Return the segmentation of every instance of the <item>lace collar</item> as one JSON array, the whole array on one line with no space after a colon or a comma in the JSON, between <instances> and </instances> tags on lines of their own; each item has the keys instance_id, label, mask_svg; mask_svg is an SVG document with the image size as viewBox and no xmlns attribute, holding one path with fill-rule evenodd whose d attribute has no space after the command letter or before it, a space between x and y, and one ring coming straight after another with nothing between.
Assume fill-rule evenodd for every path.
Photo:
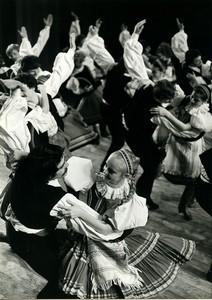
<instances>
[{"instance_id":1,"label":"lace collar","mask_svg":"<svg viewBox=\"0 0 212 300\"><path fill-rule=\"evenodd\" d=\"M185 108L185 110L191 115L195 115L193 116L200 114L206 114L209 110L209 105L208 103L204 103L200 106L199 107L195 107L194 105L190 103L191 104L188 104Z\"/></svg>"},{"instance_id":2,"label":"lace collar","mask_svg":"<svg viewBox=\"0 0 212 300\"><path fill-rule=\"evenodd\" d=\"M96 186L97 190L101 195L103 197L108 200L112 200L112 201L116 200L117 202L118 198L120 200L126 199L129 195L130 191L130 180L126 178L121 182L119 186L115 186L110 183L110 182L106 180L104 173L98 173L96 176Z\"/></svg>"}]
</instances>

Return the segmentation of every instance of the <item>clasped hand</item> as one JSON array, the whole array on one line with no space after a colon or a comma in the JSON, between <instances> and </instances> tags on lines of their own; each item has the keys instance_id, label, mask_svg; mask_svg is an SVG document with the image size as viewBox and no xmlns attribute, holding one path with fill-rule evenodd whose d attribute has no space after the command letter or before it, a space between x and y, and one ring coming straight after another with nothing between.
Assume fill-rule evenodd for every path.
<instances>
[{"instance_id":1,"label":"clasped hand","mask_svg":"<svg viewBox=\"0 0 212 300\"><path fill-rule=\"evenodd\" d=\"M77 204L73 204L70 200L66 200L68 204L69 205L58 204L59 211L58 212L58 217L61 218L69 218L73 219L76 218L81 217L83 213L83 209L78 205Z\"/></svg>"},{"instance_id":2,"label":"clasped hand","mask_svg":"<svg viewBox=\"0 0 212 300\"><path fill-rule=\"evenodd\" d=\"M159 107L152 107L150 110L151 114L153 115L164 116L164 117L168 116L169 112L168 110L163 107L157 106Z\"/></svg>"}]
</instances>

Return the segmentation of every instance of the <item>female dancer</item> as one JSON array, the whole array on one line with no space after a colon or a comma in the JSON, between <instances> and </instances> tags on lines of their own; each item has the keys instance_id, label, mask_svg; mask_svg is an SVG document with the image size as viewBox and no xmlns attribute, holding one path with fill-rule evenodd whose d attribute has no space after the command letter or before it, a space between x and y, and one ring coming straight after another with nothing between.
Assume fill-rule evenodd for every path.
<instances>
[{"instance_id":1,"label":"female dancer","mask_svg":"<svg viewBox=\"0 0 212 300\"><path fill-rule=\"evenodd\" d=\"M144 198L136 195L135 190L135 177L140 160L129 150L122 149L111 154L107 160L105 170L97 175L96 182L88 193L88 205L70 195L66 194L53 209L50 214L60 217L64 217L67 221L70 239L66 242L61 253L60 287L64 293L64 297L93 298L147 298L160 292L172 283L177 274L178 267L192 258L195 247L195 242L164 234L145 232L140 228L137 232L132 232L134 228L144 226L147 221L148 213Z\"/></svg>"},{"instance_id":2,"label":"female dancer","mask_svg":"<svg viewBox=\"0 0 212 300\"><path fill-rule=\"evenodd\" d=\"M184 97L180 104L171 112L162 107L155 107L151 109L151 112L154 116L152 121L166 127L169 131L169 137L166 144L166 156L162 164L162 170L166 178L173 183L186 185L186 187L179 203L179 212L184 214L186 220L193 219L187 208L188 204L194 197L194 186L199 175L200 175L201 165L199 155L204 151L204 141L203 139L204 133L212 130L212 117L211 90L207 85L202 84L195 87L193 93L189 96Z\"/></svg>"}]
</instances>

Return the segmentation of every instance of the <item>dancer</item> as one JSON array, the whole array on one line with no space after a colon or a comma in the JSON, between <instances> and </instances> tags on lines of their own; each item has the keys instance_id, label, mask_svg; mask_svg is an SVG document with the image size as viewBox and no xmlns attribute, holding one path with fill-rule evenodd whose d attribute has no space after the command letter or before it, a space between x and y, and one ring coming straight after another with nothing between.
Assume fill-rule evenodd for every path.
<instances>
[{"instance_id":1,"label":"dancer","mask_svg":"<svg viewBox=\"0 0 212 300\"><path fill-rule=\"evenodd\" d=\"M58 249L59 245L56 232L57 220L49 215L52 208L66 192L60 187L56 187L51 184L51 180L61 178L67 172L67 165L64 159L64 149L58 146L49 144L49 145L37 147L31 150L29 154L25 153L16 166L15 174L7 193L9 200L5 209L6 227L6 231L9 243L13 251L23 259L39 274L49 281L37 298L54 298L58 296L57 282L58 274Z\"/></svg>"},{"instance_id":2,"label":"dancer","mask_svg":"<svg viewBox=\"0 0 212 300\"><path fill-rule=\"evenodd\" d=\"M199 156L204 150L204 141L203 139L204 133L212 130L212 121L211 90L207 85L202 84L195 87L193 92L190 96L184 97L180 104L176 107L174 112L171 112L162 107L155 107L151 109L151 113L154 115L153 122L162 124L169 130L170 134L166 146L166 156L162 164L162 170L166 178L173 183L186 185L186 187L179 203L179 212L184 214L185 219L189 220L193 218L187 208L188 204L194 199L194 186L198 177L200 174L201 164Z\"/></svg>"},{"instance_id":3,"label":"dancer","mask_svg":"<svg viewBox=\"0 0 212 300\"><path fill-rule=\"evenodd\" d=\"M148 213L144 198L138 196L135 192L135 177L140 160L129 150L121 149L111 154L107 160L104 172L97 174L96 182L88 193L88 205L69 194L65 195L52 210L50 214L66 219L69 230L70 239L65 244L61 252L60 288L64 291L64 297L93 298L146 298L157 294L167 287L174 279L181 264L191 259L195 246L194 242L177 237L156 233L145 232L141 228L132 232L134 228L145 226L147 221Z\"/></svg>"},{"instance_id":4,"label":"dancer","mask_svg":"<svg viewBox=\"0 0 212 300\"><path fill-rule=\"evenodd\" d=\"M202 164L200 177L198 178L197 183L195 187L195 197L198 202L203 209L211 216L212 216L212 201L211 203L212 192L212 148L211 148L201 153L200 158ZM210 268L206 274L206 277L209 282L212 282L212 264L211 262Z\"/></svg>"}]
</instances>

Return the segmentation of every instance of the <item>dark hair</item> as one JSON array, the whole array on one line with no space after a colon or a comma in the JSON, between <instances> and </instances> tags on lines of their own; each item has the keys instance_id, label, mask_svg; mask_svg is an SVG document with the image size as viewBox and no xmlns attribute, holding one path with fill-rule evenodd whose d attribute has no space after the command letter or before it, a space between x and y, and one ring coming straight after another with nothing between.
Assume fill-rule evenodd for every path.
<instances>
[{"instance_id":1,"label":"dark hair","mask_svg":"<svg viewBox=\"0 0 212 300\"><path fill-rule=\"evenodd\" d=\"M14 181L19 183L28 184L28 188L37 184L45 184L54 177L58 170L57 166L60 162L63 155L64 150L61 146L55 145L50 144L48 145L36 147L32 149L28 156L19 161L15 174Z\"/></svg>"},{"instance_id":2,"label":"dark hair","mask_svg":"<svg viewBox=\"0 0 212 300\"><path fill-rule=\"evenodd\" d=\"M156 50L156 55L161 54L166 57L168 58L172 58L173 56L173 52L171 48L170 44L163 42L161 43L160 43Z\"/></svg>"},{"instance_id":3,"label":"dark hair","mask_svg":"<svg viewBox=\"0 0 212 300\"><path fill-rule=\"evenodd\" d=\"M75 41L76 47L77 49L81 47L82 47L83 44L86 37L85 35L81 34L80 34L76 36Z\"/></svg>"},{"instance_id":4,"label":"dark hair","mask_svg":"<svg viewBox=\"0 0 212 300\"><path fill-rule=\"evenodd\" d=\"M175 94L175 89L174 84L169 81L165 79L158 81L153 88L153 95L154 97L162 102L164 100L169 100L173 99L173 98Z\"/></svg>"},{"instance_id":5,"label":"dark hair","mask_svg":"<svg viewBox=\"0 0 212 300\"><path fill-rule=\"evenodd\" d=\"M35 88L36 90L37 86L37 81L34 77L34 76L31 75L26 73L21 73L17 75L14 79L19 81L25 84L30 88Z\"/></svg>"},{"instance_id":6,"label":"dark hair","mask_svg":"<svg viewBox=\"0 0 212 300\"><path fill-rule=\"evenodd\" d=\"M193 63L194 59L198 57L199 56L201 56L201 54L200 50L196 49L189 49L185 54L185 62L187 66L188 66Z\"/></svg>"},{"instance_id":7,"label":"dark hair","mask_svg":"<svg viewBox=\"0 0 212 300\"><path fill-rule=\"evenodd\" d=\"M48 197L52 198L52 194L49 194L47 184L49 180L53 178L58 170L57 166L61 161L63 154L63 150L60 146L48 144L48 145L34 148L28 155L20 161L15 172L14 178L12 180L10 199L12 208L20 222L26 226L32 228L44 228L50 221L49 211L51 207L53 199L48 200ZM57 191L53 191L50 188L50 192L56 193L57 197Z\"/></svg>"},{"instance_id":8,"label":"dark hair","mask_svg":"<svg viewBox=\"0 0 212 300\"><path fill-rule=\"evenodd\" d=\"M195 86L193 90L194 90L194 92L198 93L202 98L202 100L208 103L209 103L209 110L211 114L212 112L212 107L211 94L211 90L209 86L205 84L202 84Z\"/></svg>"},{"instance_id":9,"label":"dark hair","mask_svg":"<svg viewBox=\"0 0 212 300\"><path fill-rule=\"evenodd\" d=\"M41 66L40 59L36 56L32 55L28 55L24 57L23 57L21 61L21 71L24 72L30 72L28 71L33 70L39 68Z\"/></svg>"},{"instance_id":10,"label":"dark hair","mask_svg":"<svg viewBox=\"0 0 212 300\"><path fill-rule=\"evenodd\" d=\"M146 48L151 47L149 42L146 40L139 40L139 41L142 45L145 51Z\"/></svg>"}]
</instances>

